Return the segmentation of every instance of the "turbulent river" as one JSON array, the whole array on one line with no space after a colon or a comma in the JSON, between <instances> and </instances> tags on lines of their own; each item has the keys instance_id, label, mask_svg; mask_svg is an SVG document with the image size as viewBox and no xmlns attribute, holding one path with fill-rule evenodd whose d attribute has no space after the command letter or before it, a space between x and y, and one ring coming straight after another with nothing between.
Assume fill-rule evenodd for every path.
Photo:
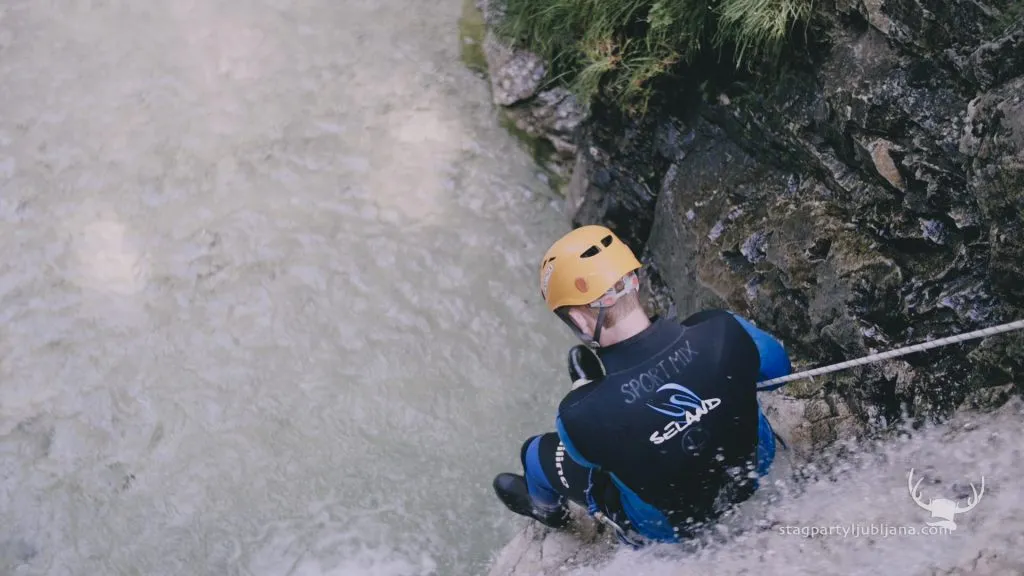
<instances>
[{"instance_id":1,"label":"turbulent river","mask_svg":"<svg viewBox=\"0 0 1024 576\"><path fill-rule=\"evenodd\" d=\"M534 267L548 244L568 229L530 157L497 123L486 84L460 63L457 21L461 1L299 0L240 1L12 0L0 4L0 575L382 575L478 573L518 524L491 496L492 475L515 464L524 435L551 429L557 397L566 390L562 355L572 339L542 307Z\"/></svg>"},{"instance_id":2,"label":"turbulent river","mask_svg":"<svg viewBox=\"0 0 1024 576\"><path fill-rule=\"evenodd\" d=\"M250 1L7 0L0 8L0 574L52 576L163 575L467 575L484 573L491 555L523 525L493 499L489 481L498 471L515 468L522 438L551 428L553 408L566 389L562 355L572 340L539 301L534 266L545 247L568 227L529 156L498 126L485 83L460 64L456 24L461 0L272 0ZM723 528L720 540L686 556L669 549L617 553L603 571L608 574L871 574L1024 573L1020 407L1010 405L997 416L949 425L853 457L831 477L792 488L780 463L779 483L745 507L753 516ZM803 536L813 526L924 527L929 517L909 496L905 474L914 466L925 479L922 498L967 498L968 482L986 480L979 506L956 517L957 531L943 536Z\"/></svg>"},{"instance_id":3,"label":"turbulent river","mask_svg":"<svg viewBox=\"0 0 1024 576\"><path fill-rule=\"evenodd\" d=\"M658 546L639 552L621 550L596 570L592 568L567 571L574 576L654 576L759 575L818 576L838 574L853 576L1017 576L1024 574L1024 493L1019 485L1024 474L1024 446L1021 442L1024 403L1017 399L991 414L962 413L944 424L915 430L905 426L899 434L873 442L850 442L838 447L843 455L821 459L828 465L804 463L781 451L766 488L723 521L711 535L686 548ZM951 508L960 512L946 515L937 500L948 499ZM919 503L911 497L910 486L916 487ZM930 506L937 516L921 506Z\"/></svg>"}]
</instances>

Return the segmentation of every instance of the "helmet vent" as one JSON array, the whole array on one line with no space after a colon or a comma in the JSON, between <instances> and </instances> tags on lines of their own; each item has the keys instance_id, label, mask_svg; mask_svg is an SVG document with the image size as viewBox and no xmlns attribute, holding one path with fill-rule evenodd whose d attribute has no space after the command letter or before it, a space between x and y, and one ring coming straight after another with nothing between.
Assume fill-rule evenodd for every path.
<instances>
[{"instance_id":1,"label":"helmet vent","mask_svg":"<svg viewBox=\"0 0 1024 576\"><path fill-rule=\"evenodd\" d=\"M588 258L592 257L596 255L600 252L600 248L595 245L585 251L579 256L582 258Z\"/></svg>"},{"instance_id":2,"label":"helmet vent","mask_svg":"<svg viewBox=\"0 0 1024 576\"><path fill-rule=\"evenodd\" d=\"M601 244L605 247L606 247L610 246L613 240L613 238L611 235L607 235L601 240Z\"/></svg>"}]
</instances>

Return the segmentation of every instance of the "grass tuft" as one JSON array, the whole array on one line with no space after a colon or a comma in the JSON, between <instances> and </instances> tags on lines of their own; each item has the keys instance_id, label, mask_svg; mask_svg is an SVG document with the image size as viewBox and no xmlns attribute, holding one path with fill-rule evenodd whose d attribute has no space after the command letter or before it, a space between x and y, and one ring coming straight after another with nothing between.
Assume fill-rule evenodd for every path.
<instances>
[{"instance_id":1,"label":"grass tuft","mask_svg":"<svg viewBox=\"0 0 1024 576\"><path fill-rule=\"evenodd\" d=\"M702 51L730 48L737 67L777 59L793 26L810 18L813 0L504 0L506 16L498 29L498 33L545 58L555 73L552 81L568 85L584 103L589 103L597 94L602 94L631 114L644 114L650 99L653 81L677 68L678 64L691 64Z\"/></svg>"}]
</instances>

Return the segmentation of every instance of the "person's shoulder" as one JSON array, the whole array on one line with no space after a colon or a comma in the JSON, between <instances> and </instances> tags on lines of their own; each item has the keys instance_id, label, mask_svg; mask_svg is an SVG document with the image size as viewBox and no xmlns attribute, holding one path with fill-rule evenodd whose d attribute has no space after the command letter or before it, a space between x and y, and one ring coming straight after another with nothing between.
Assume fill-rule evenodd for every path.
<instances>
[{"instance_id":1,"label":"person's shoulder","mask_svg":"<svg viewBox=\"0 0 1024 576\"><path fill-rule=\"evenodd\" d=\"M591 394L603 380L603 378L600 380L590 382L577 387L565 394L560 402L560 407L578 402Z\"/></svg>"},{"instance_id":2,"label":"person's shoulder","mask_svg":"<svg viewBox=\"0 0 1024 576\"><path fill-rule=\"evenodd\" d=\"M597 393L604 387L612 385L606 376L577 387L569 391L562 399L559 404L558 411L560 413L584 402L591 396Z\"/></svg>"},{"instance_id":3,"label":"person's shoulder","mask_svg":"<svg viewBox=\"0 0 1024 576\"><path fill-rule=\"evenodd\" d=\"M722 309L708 309L692 314L678 323L684 327L691 327L713 320L717 320L725 318L733 318L732 312Z\"/></svg>"}]
</instances>

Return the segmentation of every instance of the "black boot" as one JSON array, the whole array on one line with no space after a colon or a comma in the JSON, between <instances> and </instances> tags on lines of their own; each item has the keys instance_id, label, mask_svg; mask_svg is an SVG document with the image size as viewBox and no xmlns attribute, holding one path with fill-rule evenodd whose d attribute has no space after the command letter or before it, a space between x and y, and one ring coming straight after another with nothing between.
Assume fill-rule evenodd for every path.
<instances>
[{"instance_id":1,"label":"black boot","mask_svg":"<svg viewBox=\"0 0 1024 576\"><path fill-rule=\"evenodd\" d=\"M569 524L570 517L568 508L563 505L552 511L542 511L537 509L530 494L524 476L508 473L501 473L495 477L493 484L497 496L511 511L524 516L532 518L549 527L557 529L563 528Z\"/></svg>"}]
</instances>

